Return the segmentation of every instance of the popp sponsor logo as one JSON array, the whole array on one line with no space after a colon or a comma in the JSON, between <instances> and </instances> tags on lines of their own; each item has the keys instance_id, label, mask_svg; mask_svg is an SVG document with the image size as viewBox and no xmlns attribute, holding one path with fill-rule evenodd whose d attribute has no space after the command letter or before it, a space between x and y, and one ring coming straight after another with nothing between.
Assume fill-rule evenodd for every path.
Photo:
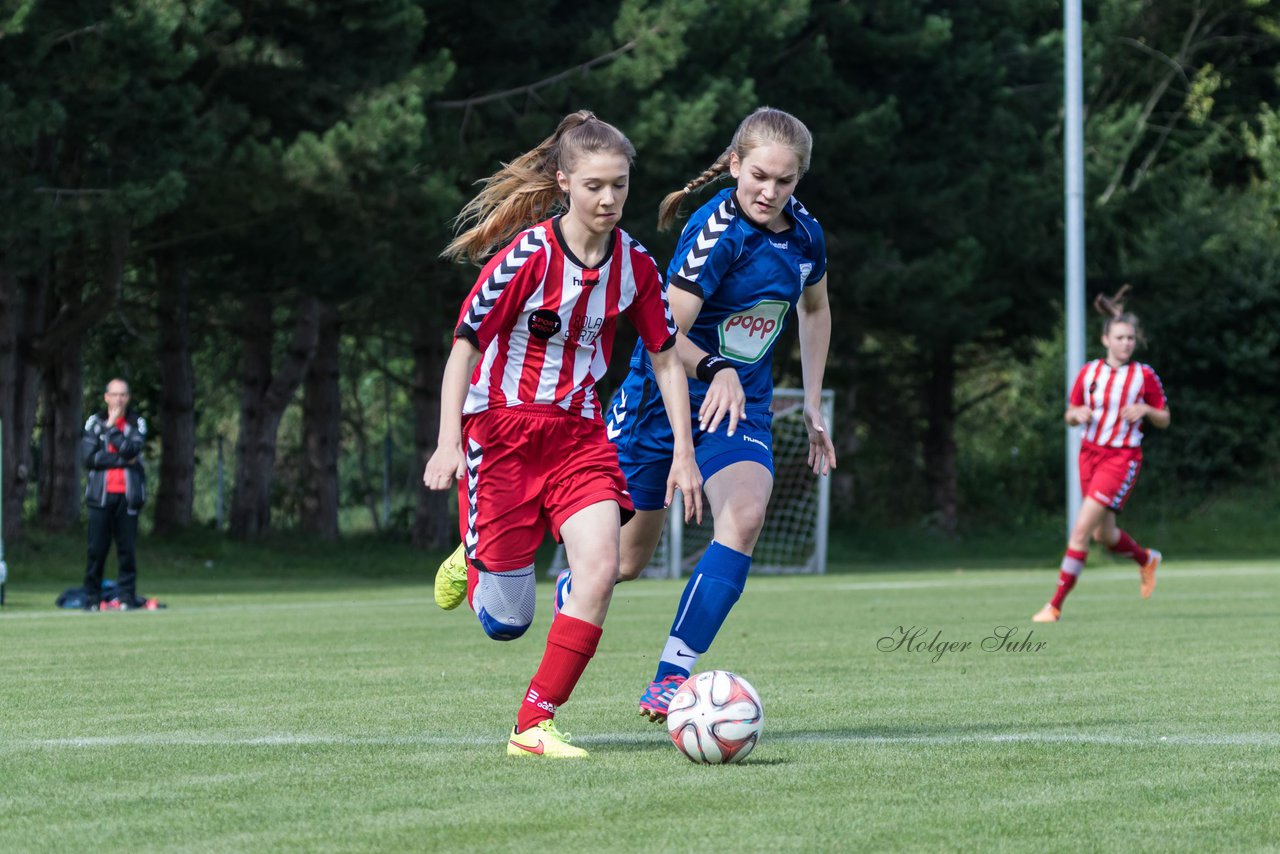
<instances>
[{"instance_id":1,"label":"popp sponsor logo","mask_svg":"<svg viewBox=\"0 0 1280 854\"><path fill-rule=\"evenodd\" d=\"M748 338L758 336L762 339L768 338L777 327L778 321L774 318L743 313L729 318L725 325L726 333L738 327L747 334Z\"/></svg>"},{"instance_id":2,"label":"popp sponsor logo","mask_svg":"<svg viewBox=\"0 0 1280 854\"><path fill-rule=\"evenodd\" d=\"M737 361L753 363L763 358L770 352L782 329L789 304L780 300L764 300L725 318L719 327L720 354Z\"/></svg>"}]
</instances>

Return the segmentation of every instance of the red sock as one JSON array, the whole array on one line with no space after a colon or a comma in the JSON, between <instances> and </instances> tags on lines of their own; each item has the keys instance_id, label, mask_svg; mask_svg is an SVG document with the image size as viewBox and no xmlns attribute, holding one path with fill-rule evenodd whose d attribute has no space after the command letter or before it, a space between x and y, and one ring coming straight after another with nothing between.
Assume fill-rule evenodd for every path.
<instances>
[{"instance_id":1,"label":"red sock","mask_svg":"<svg viewBox=\"0 0 1280 854\"><path fill-rule=\"evenodd\" d=\"M1060 572L1058 587L1053 598L1050 603L1054 608L1061 610L1065 599L1075 585L1087 559L1087 552L1068 549L1065 553Z\"/></svg>"},{"instance_id":2,"label":"red sock","mask_svg":"<svg viewBox=\"0 0 1280 854\"><path fill-rule=\"evenodd\" d=\"M522 732L544 720L554 718L557 708L568 700L587 665L595 653L602 633L601 627L561 613L554 620L549 631L543 659L529 686L518 713L516 731Z\"/></svg>"},{"instance_id":3,"label":"red sock","mask_svg":"<svg viewBox=\"0 0 1280 854\"><path fill-rule=\"evenodd\" d=\"M466 565L467 586L466 593L467 603L474 613L475 607L473 602L474 592L478 584L479 575L477 570L467 560Z\"/></svg>"},{"instance_id":4,"label":"red sock","mask_svg":"<svg viewBox=\"0 0 1280 854\"><path fill-rule=\"evenodd\" d=\"M1129 557L1140 566L1144 566L1150 559L1148 550L1143 548L1124 530L1120 530L1117 542L1109 548L1112 553Z\"/></svg>"},{"instance_id":5,"label":"red sock","mask_svg":"<svg viewBox=\"0 0 1280 854\"><path fill-rule=\"evenodd\" d=\"M1057 589L1053 598L1050 603L1056 609L1061 610L1066 597L1075 585L1079 576L1071 574L1064 570L1061 570Z\"/></svg>"}]
</instances>

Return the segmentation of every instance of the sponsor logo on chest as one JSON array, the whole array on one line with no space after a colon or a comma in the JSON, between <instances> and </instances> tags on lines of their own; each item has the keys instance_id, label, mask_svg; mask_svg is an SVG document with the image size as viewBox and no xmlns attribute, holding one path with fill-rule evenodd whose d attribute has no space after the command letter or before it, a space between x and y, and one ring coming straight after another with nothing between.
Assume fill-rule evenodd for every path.
<instances>
[{"instance_id":1,"label":"sponsor logo on chest","mask_svg":"<svg viewBox=\"0 0 1280 854\"><path fill-rule=\"evenodd\" d=\"M593 343L599 334L603 326L604 318L586 315L579 317L575 317L571 319L564 334L565 341L575 341L581 345L589 345Z\"/></svg>"},{"instance_id":2,"label":"sponsor logo on chest","mask_svg":"<svg viewBox=\"0 0 1280 854\"><path fill-rule=\"evenodd\" d=\"M718 329L721 355L741 362L756 363L768 353L781 332L784 320L790 304L779 300L764 300L749 308L731 315L723 320Z\"/></svg>"},{"instance_id":3,"label":"sponsor logo on chest","mask_svg":"<svg viewBox=\"0 0 1280 854\"><path fill-rule=\"evenodd\" d=\"M565 323L557 312L549 309L537 309L528 316L527 327L532 336L543 341L549 341L559 335L560 340L566 343L572 341L581 346L589 346L593 344L603 329L605 318L588 314L573 316Z\"/></svg>"},{"instance_id":4,"label":"sponsor logo on chest","mask_svg":"<svg viewBox=\"0 0 1280 854\"><path fill-rule=\"evenodd\" d=\"M527 321L527 327L531 335L542 340L548 340L561 329L561 318L556 312L549 309L537 309L530 314Z\"/></svg>"}]
</instances>

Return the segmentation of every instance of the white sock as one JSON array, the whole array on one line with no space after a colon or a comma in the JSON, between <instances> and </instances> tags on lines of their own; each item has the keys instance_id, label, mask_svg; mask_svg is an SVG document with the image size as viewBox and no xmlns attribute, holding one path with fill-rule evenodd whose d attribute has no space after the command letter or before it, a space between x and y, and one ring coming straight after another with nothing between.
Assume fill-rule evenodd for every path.
<instances>
[{"instance_id":1,"label":"white sock","mask_svg":"<svg viewBox=\"0 0 1280 854\"><path fill-rule=\"evenodd\" d=\"M681 639L673 635L668 638L660 660L678 670L684 671L686 676L692 673L695 664L700 654L685 644Z\"/></svg>"}]
</instances>

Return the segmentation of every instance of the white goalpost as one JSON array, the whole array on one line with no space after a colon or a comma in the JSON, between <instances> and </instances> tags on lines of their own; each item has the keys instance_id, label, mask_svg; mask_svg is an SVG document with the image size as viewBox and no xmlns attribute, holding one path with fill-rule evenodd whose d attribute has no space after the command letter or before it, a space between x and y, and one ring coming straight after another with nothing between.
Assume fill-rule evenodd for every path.
<instances>
[{"instance_id":1,"label":"white goalpost","mask_svg":"<svg viewBox=\"0 0 1280 854\"><path fill-rule=\"evenodd\" d=\"M752 572L770 574L824 573L826 568L830 496L830 477L815 476L807 463L808 436L803 417L803 393L801 389L775 388L772 404L774 418L772 427L775 479L763 529L753 554ZM662 537L652 561L642 574L646 577L678 578L692 570L711 542L713 527L708 509L705 505L702 526L683 524L682 503L678 497L672 503ZM825 388L822 394L822 412L828 431L832 430L834 415L834 392ZM563 546L557 546L549 572L552 578L566 567Z\"/></svg>"}]
</instances>

